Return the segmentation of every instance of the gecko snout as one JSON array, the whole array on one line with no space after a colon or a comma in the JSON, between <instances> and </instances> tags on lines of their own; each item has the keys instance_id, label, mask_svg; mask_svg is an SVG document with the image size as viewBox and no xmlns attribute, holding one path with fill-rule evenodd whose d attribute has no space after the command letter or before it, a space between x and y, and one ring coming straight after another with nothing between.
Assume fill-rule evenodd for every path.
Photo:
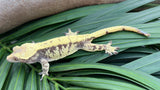
<instances>
[{"instance_id":1,"label":"gecko snout","mask_svg":"<svg viewBox=\"0 0 160 90\"><path fill-rule=\"evenodd\" d=\"M18 59L14 56L10 55L8 56L7 57L7 61L12 62L18 62Z\"/></svg>"}]
</instances>

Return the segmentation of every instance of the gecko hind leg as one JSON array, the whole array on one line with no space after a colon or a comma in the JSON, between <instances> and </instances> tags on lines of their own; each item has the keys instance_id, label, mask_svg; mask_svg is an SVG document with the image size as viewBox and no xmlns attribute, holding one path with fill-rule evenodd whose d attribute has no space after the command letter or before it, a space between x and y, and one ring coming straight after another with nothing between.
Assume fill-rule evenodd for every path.
<instances>
[{"instance_id":1,"label":"gecko hind leg","mask_svg":"<svg viewBox=\"0 0 160 90\"><path fill-rule=\"evenodd\" d=\"M42 72L38 73L43 76L41 78L40 80L42 80L45 75L47 75L48 77L49 73L48 75L49 68L49 64L47 60L45 59L41 59L40 61L42 68Z\"/></svg>"},{"instance_id":2,"label":"gecko hind leg","mask_svg":"<svg viewBox=\"0 0 160 90\"><path fill-rule=\"evenodd\" d=\"M73 35L77 35L78 34L78 30L77 32L72 32L70 28L68 28L68 33L64 34L67 36Z\"/></svg>"},{"instance_id":3,"label":"gecko hind leg","mask_svg":"<svg viewBox=\"0 0 160 90\"><path fill-rule=\"evenodd\" d=\"M116 54L119 52L115 51L119 49L118 47L113 47L111 46L112 42L111 41L107 44L95 44L88 42L90 43L85 43L83 47L82 46L82 50L93 52L96 51L100 51L105 50L105 53L108 53L110 55Z\"/></svg>"}]
</instances>

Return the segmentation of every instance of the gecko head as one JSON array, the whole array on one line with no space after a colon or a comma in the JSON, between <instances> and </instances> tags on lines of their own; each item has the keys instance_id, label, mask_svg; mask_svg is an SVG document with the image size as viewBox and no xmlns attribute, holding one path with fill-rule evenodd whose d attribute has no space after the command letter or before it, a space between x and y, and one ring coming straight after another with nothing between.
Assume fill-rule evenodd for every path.
<instances>
[{"instance_id":1,"label":"gecko head","mask_svg":"<svg viewBox=\"0 0 160 90\"><path fill-rule=\"evenodd\" d=\"M10 62L24 62L24 63L32 56L36 53L36 48L34 43L28 43L24 44L20 45L22 46L17 46L13 47L13 52L9 55L7 56L7 60Z\"/></svg>"}]
</instances>

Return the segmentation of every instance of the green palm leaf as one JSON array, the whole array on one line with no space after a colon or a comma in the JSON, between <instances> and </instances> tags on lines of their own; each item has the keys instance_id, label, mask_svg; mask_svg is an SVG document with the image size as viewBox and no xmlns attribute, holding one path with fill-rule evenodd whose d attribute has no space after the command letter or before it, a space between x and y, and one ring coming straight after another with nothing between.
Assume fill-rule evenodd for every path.
<instances>
[{"instance_id":1,"label":"green palm leaf","mask_svg":"<svg viewBox=\"0 0 160 90\"><path fill-rule=\"evenodd\" d=\"M0 43L0 83L0 89L9 90L61 90L95 90L99 89L134 90L160 90L160 85L159 87L160 80L156 77L159 77L159 73L155 73L160 71L159 54L159 50L160 34L160 22L158 18L160 17L160 6L153 7L142 11L136 12L130 11L151 2L155 0L127 0L124 2L116 4L98 5L85 7L71 10L58 14L32 21L18 27L13 30L13 32L7 32L6 34L0 35L1 38ZM107 35L97 39L92 42L97 43L101 43L105 44L112 40L114 46L120 47L119 54L110 57L103 52L93 52L79 51L74 54L67 57L58 61L50 63L51 67L50 68L49 76L44 77L43 81L40 81L40 77L37 72L40 72L41 68L40 64L36 64L30 65L18 63L13 64L6 61L7 51L12 52L11 49L13 46L32 41L38 42L65 35L64 34L69 27L74 31L80 31L80 34L90 33L98 30L103 28L110 27L117 25L127 25L136 27L152 35L148 38L131 32L119 32Z\"/></svg>"}]
</instances>

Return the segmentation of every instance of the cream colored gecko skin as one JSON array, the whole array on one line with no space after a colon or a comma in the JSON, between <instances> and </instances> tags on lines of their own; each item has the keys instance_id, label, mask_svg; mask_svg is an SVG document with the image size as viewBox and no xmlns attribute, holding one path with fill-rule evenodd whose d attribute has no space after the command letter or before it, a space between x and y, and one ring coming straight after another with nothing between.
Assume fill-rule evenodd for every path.
<instances>
[{"instance_id":1,"label":"cream colored gecko skin","mask_svg":"<svg viewBox=\"0 0 160 90\"><path fill-rule=\"evenodd\" d=\"M48 75L49 65L48 61L49 62L53 61L58 60L72 54L80 49L87 51L93 52L94 51L100 51L105 50L105 53L107 53L110 55L119 53L116 50L119 48L117 47L112 47L111 44L113 43L109 42L108 44L95 44L91 43L93 39L97 38L110 33L120 31L130 31L135 32L141 34L145 36L149 36L149 34L143 32L136 28L128 26L115 26L113 27L105 28L90 34L77 35L77 32L73 32L69 29L65 36L63 36L51 39L43 42L35 43L27 43L23 44L20 46L15 46L13 49L13 53L11 53L8 57L7 55L7 60L10 62L20 62L30 64L38 62L41 63L42 67L42 72L40 73L42 76L41 81L45 75Z\"/></svg>"}]
</instances>

